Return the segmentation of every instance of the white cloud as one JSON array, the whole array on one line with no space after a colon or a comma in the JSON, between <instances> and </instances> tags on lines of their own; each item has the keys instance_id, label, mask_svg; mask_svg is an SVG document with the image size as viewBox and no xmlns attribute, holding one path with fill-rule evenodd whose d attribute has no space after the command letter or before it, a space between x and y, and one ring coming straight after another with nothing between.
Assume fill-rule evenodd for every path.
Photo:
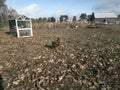
<instances>
[{"instance_id":1,"label":"white cloud","mask_svg":"<svg viewBox=\"0 0 120 90\"><path fill-rule=\"evenodd\" d=\"M108 11L113 11L117 13L120 13L119 9L120 7L120 0L100 0L100 2L99 0L94 8L94 10L99 10L97 11L101 10Z\"/></svg>"},{"instance_id":2,"label":"white cloud","mask_svg":"<svg viewBox=\"0 0 120 90\"><path fill-rule=\"evenodd\" d=\"M30 4L32 5L29 5L18 11L19 14L25 15L31 18L36 18L40 17L41 10L39 5L35 4Z\"/></svg>"},{"instance_id":3,"label":"white cloud","mask_svg":"<svg viewBox=\"0 0 120 90\"><path fill-rule=\"evenodd\" d=\"M65 10L57 10L55 14L52 16L56 16L54 17L59 18L61 14L62 15L69 15L69 12Z\"/></svg>"}]
</instances>

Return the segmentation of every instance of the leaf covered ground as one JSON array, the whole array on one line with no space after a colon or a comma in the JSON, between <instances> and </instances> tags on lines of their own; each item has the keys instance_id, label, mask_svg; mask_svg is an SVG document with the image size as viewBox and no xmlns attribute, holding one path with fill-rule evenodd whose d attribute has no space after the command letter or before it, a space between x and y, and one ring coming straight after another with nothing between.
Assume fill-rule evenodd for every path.
<instances>
[{"instance_id":1,"label":"leaf covered ground","mask_svg":"<svg viewBox=\"0 0 120 90\"><path fill-rule=\"evenodd\" d=\"M34 36L33 37L25 38L18 38L14 36L9 34L9 30L7 29L0 29L0 74L1 78L0 82L2 86L5 90L119 90L120 88L120 30L120 26L115 25L117 26L112 25L110 26L106 26L102 25L104 26L100 26L97 28L87 28L87 27L75 29L47 29L33 30L34 34ZM60 46L50 49L52 48L45 47L45 45L51 45L51 42L57 39L58 36L60 39Z\"/></svg>"}]
</instances>

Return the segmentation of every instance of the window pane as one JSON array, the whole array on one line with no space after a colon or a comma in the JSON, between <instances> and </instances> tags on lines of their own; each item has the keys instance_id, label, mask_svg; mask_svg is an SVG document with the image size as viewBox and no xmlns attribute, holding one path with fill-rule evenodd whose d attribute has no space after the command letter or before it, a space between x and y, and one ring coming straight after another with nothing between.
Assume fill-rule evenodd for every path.
<instances>
[{"instance_id":1,"label":"window pane","mask_svg":"<svg viewBox=\"0 0 120 90\"><path fill-rule=\"evenodd\" d=\"M18 26L19 30L21 28L31 28L30 23L30 21L17 21L18 22Z\"/></svg>"},{"instance_id":2,"label":"window pane","mask_svg":"<svg viewBox=\"0 0 120 90\"><path fill-rule=\"evenodd\" d=\"M31 36L31 30L19 30L19 35L20 37L25 36Z\"/></svg>"}]
</instances>

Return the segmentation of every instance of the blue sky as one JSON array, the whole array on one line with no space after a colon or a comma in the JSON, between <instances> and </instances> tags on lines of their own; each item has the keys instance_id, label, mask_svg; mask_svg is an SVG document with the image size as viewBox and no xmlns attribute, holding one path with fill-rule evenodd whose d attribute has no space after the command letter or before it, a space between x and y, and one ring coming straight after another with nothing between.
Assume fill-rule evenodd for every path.
<instances>
[{"instance_id":1,"label":"blue sky","mask_svg":"<svg viewBox=\"0 0 120 90\"><path fill-rule=\"evenodd\" d=\"M99 12L103 11L105 12L112 11L117 13L120 12L120 10L117 8L120 8L120 0L7 0L6 3L9 6L7 7L11 7L15 9L19 14L23 14L28 16L29 17L33 18L44 17L52 17L50 16L58 17L63 14L66 14L71 17L74 16L80 16L81 13L91 14L93 12Z\"/></svg>"}]
</instances>

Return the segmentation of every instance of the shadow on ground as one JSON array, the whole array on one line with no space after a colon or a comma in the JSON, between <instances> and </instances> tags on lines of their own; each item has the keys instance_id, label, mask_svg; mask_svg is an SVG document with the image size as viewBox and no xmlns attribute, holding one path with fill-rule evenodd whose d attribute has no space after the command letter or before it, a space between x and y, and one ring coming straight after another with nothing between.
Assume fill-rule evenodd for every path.
<instances>
[{"instance_id":1,"label":"shadow on ground","mask_svg":"<svg viewBox=\"0 0 120 90\"><path fill-rule=\"evenodd\" d=\"M1 75L0 76L0 90L4 90L2 83L3 83L3 79Z\"/></svg>"}]
</instances>

